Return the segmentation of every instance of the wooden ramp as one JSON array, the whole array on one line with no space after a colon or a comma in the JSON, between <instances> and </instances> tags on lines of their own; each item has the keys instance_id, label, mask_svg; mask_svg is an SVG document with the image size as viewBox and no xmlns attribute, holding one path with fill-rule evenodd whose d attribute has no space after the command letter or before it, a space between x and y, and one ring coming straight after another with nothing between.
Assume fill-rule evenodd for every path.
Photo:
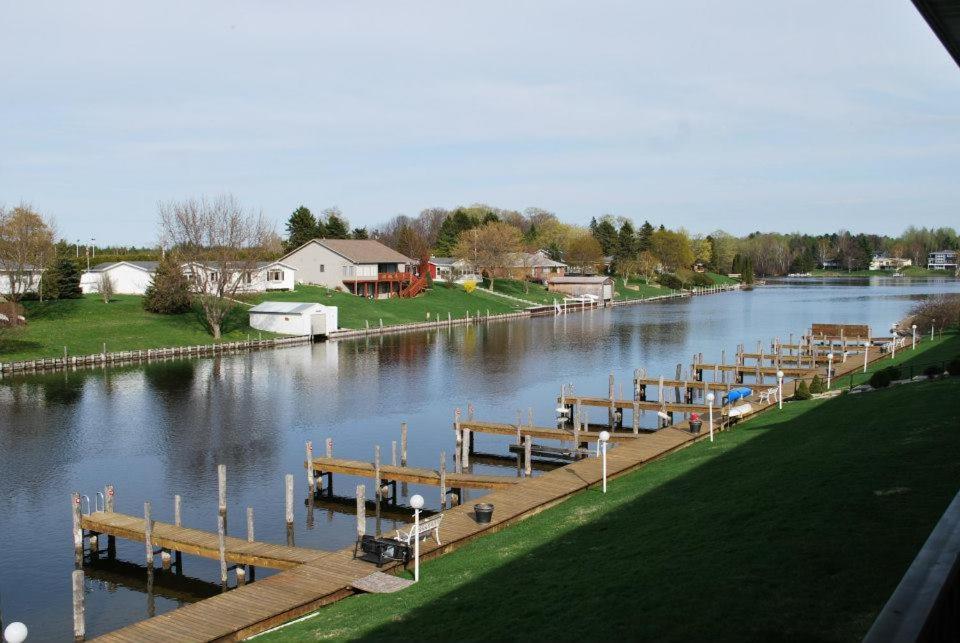
<instances>
[{"instance_id":1,"label":"wooden ramp","mask_svg":"<svg viewBox=\"0 0 960 643\"><path fill-rule=\"evenodd\" d=\"M320 551L247 540L228 536L226 540L225 557L229 563L284 570L293 568L311 561L324 553ZM218 534L156 521L153 520L151 542L156 547L212 559L219 560ZM145 528L146 522L144 518L112 512L97 511L81 517L81 527L87 530L145 543Z\"/></svg>"},{"instance_id":2,"label":"wooden ramp","mask_svg":"<svg viewBox=\"0 0 960 643\"><path fill-rule=\"evenodd\" d=\"M518 431L522 437L528 436L539 439L547 439L571 442L574 438L573 430L566 429L559 429L526 425L521 425L502 423L475 421L469 420L459 422L460 429L467 429L476 433L516 436ZM626 431L615 431L610 433L610 442L616 442L629 441L637 438L637 434ZM577 431L577 437L578 441L595 442L599 439L600 432L596 431Z\"/></svg>"},{"instance_id":3,"label":"wooden ramp","mask_svg":"<svg viewBox=\"0 0 960 643\"><path fill-rule=\"evenodd\" d=\"M373 478L377 475L374 463L335 458L319 457L313 459L312 463L315 473L322 474L336 473L368 478ZM456 488L495 489L503 489L515 486L520 479L512 477L448 472L445 475L446 486ZM440 472L432 469L386 465L381 465L379 471L380 479L384 481L392 481L439 486L441 482Z\"/></svg>"}]
</instances>

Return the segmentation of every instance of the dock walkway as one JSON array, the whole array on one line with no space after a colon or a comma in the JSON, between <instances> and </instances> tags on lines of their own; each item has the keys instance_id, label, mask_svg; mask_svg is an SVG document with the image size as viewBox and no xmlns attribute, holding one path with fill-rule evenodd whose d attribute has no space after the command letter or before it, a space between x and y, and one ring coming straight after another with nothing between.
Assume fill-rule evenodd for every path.
<instances>
[{"instance_id":1,"label":"dock walkway","mask_svg":"<svg viewBox=\"0 0 960 643\"><path fill-rule=\"evenodd\" d=\"M315 472L320 475L334 473L370 478L376 477L376 466L368 462L325 457L313 458L312 464ZM445 474L447 486L457 488L492 489L501 489L514 487L520 480L513 477L450 472ZM440 486L441 482L441 472L432 469L387 465L381 465L379 472L381 480Z\"/></svg>"},{"instance_id":2,"label":"dock walkway","mask_svg":"<svg viewBox=\"0 0 960 643\"><path fill-rule=\"evenodd\" d=\"M113 642L190 641L239 640L291 620L356 592L352 585L376 570L373 564L354 558L352 547L334 552L316 552L316 557L298 566L228 592L122 628L96 640ZM441 546L431 539L421 542L421 557L427 559L447 553L482 535L492 533L561 502L572 495L601 482L601 461L597 458L586 458L535 477L522 478L505 488L496 489L481 499L497 506L490 524L476 523L471 506L461 505L445 511L439 531ZM608 478L615 478L706 437L708 432L692 434L682 425L674 425L649 434L641 434L611 446L607 458ZM857 370L857 365L849 362L835 366L836 378ZM372 464L359 462L361 475L370 475ZM755 404L760 411L777 406L775 401ZM870 350L870 362L885 357L880 351ZM784 384L785 395L792 394L795 381ZM383 566L384 571L395 569L397 564ZM725 424L719 420L715 426L722 428ZM384 465L383 472L394 469Z\"/></svg>"}]
</instances>

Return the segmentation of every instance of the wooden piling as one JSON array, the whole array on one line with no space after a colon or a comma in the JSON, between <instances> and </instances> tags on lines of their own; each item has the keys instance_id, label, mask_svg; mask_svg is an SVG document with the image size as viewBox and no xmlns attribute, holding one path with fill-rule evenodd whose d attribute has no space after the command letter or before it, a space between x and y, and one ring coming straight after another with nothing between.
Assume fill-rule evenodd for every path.
<instances>
[{"instance_id":1,"label":"wooden piling","mask_svg":"<svg viewBox=\"0 0 960 643\"><path fill-rule=\"evenodd\" d=\"M380 538L381 532L381 515L382 485L380 455L380 446L375 444L374 474L375 494L375 520L376 536Z\"/></svg>"},{"instance_id":2,"label":"wooden piling","mask_svg":"<svg viewBox=\"0 0 960 643\"><path fill-rule=\"evenodd\" d=\"M151 502L147 500L144 504L144 510L145 526L144 530L146 562L146 566L152 569L154 565L154 550L152 540L152 533L153 523L151 515L152 511Z\"/></svg>"},{"instance_id":3,"label":"wooden piling","mask_svg":"<svg viewBox=\"0 0 960 643\"><path fill-rule=\"evenodd\" d=\"M446 454L442 450L440 454L439 473L440 505L442 509L446 509L447 486L446 485Z\"/></svg>"},{"instance_id":4,"label":"wooden piling","mask_svg":"<svg viewBox=\"0 0 960 643\"><path fill-rule=\"evenodd\" d=\"M224 517L224 527L226 530L227 505L226 466L222 464L217 466L218 484L218 513Z\"/></svg>"},{"instance_id":5,"label":"wooden piling","mask_svg":"<svg viewBox=\"0 0 960 643\"><path fill-rule=\"evenodd\" d=\"M401 441L400 462L400 466L405 467L407 466L408 426L406 422L401 422Z\"/></svg>"},{"instance_id":6,"label":"wooden piling","mask_svg":"<svg viewBox=\"0 0 960 643\"><path fill-rule=\"evenodd\" d=\"M238 587L246 584L246 575L244 567L241 565L237 565L235 569L236 581Z\"/></svg>"},{"instance_id":7,"label":"wooden piling","mask_svg":"<svg viewBox=\"0 0 960 643\"><path fill-rule=\"evenodd\" d=\"M397 466L397 442L392 440L391 445L391 466Z\"/></svg>"},{"instance_id":8,"label":"wooden piling","mask_svg":"<svg viewBox=\"0 0 960 643\"><path fill-rule=\"evenodd\" d=\"M462 468L465 472L470 466L470 460L472 437L470 429L464 428L462 430L462 439L463 442L462 447L462 453L461 460Z\"/></svg>"},{"instance_id":9,"label":"wooden piling","mask_svg":"<svg viewBox=\"0 0 960 643\"><path fill-rule=\"evenodd\" d=\"M530 477L532 474L532 436L526 435L524 438L524 473L526 477Z\"/></svg>"},{"instance_id":10,"label":"wooden piling","mask_svg":"<svg viewBox=\"0 0 960 643\"><path fill-rule=\"evenodd\" d=\"M107 512L115 512L115 494L114 485L106 485L105 490L104 510Z\"/></svg>"},{"instance_id":11,"label":"wooden piling","mask_svg":"<svg viewBox=\"0 0 960 643\"><path fill-rule=\"evenodd\" d=\"M72 528L75 558L75 564L81 565L83 561L83 533L81 519L81 499L79 493L75 492L71 495Z\"/></svg>"},{"instance_id":12,"label":"wooden piling","mask_svg":"<svg viewBox=\"0 0 960 643\"><path fill-rule=\"evenodd\" d=\"M294 480L292 474L285 474L285 521L287 525L292 525L294 521Z\"/></svg>"},{"instance_id":13,"label":"wooden piling","mask_svg":"<svg viewBox=\"0 0 960 643\"><path fill-rule=\"evenodd\" d=\"M74 637L74 641L84 641L85 635L84 572L81 568L72 572L72 593L73 615Z\"/></svg>"},{"instance_id":14,"label":"wooden piling","mask_svg":"<svg viewBox=\"0 0 960 643\"><path fill-rule=\"evenodd\" d=\"M307 440L305 446L307 467L305 466L308 486L311 497L316 497L316 483L314 475L314 469L312 464L314 459L312 441Z\"/></svg>"},{"instance_id":15,"label":"wooden piling","mask_svg":"<svg viewBox=\"0 0 960 643\"><path fill-rule=\"evenodd\" d=\"M333 438L327 438L325 446L326 450L326 457L331 458L333 457Z\"/></svg>"},{"instance_id":16,"label":"wooden piling","mask_svg":"<svg viewBox=\"0 0 960 643\"><path fill-rule=\"evenodd\" d=\"M226 534L226 522L225 515L218 512L217 519L218 551L221 587L224 591L227 586L227 577L226 548L225 542Z\"/></svg>"},{"instance_id":17,"label":"wooden piling","mask_svg":"<svg viewBox=\"0 0 960 643\"><path fill-rule=\"evenodd\" d=\"M366 511L365 492L365 486L362 484L356 486L356 523L357 537L359 538L365 535L366 524L365 509Z\"/></svg>"}]
</instances>

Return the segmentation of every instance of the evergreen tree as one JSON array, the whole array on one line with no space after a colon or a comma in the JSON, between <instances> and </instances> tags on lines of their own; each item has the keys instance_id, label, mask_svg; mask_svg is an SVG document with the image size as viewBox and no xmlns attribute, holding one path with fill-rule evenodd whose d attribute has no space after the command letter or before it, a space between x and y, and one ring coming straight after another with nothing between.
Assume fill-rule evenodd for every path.
<instances>
[{"instance_id":1,"label":"evergreen tree","mask_svg":"<svg viewBox=\"0 0 960 643\"><path fill-rule=\"evenodd\" d=\"M82 297L82 291L80 287L81 272L73 259L63 257L57 260L55 267L56 277L56 288L59 299L75 299Z\"/></svg>"},{"instance_id":2,"label":"evergreen tree","mask_svg":"<svg viewBox=\"0 0 960 643\"><path fill-rule=\"evenodd\" d=\"M444 220L440 227L435 245L435 251L438 256L451 256L460 236L463 231L477 227L478 222L465 213L461 208L458 208Z\"/></svg>"},{"instance_id":3,"label":"evergreen tree","mask_svg":"<svg viewBox=\"0 0 960 643\"><path fill-rule=\"evenodd\" d=\"M42 300L54 300L59 298L59 285L57 268L59 262L55 262L45 269L42 275L40 283L40 291L39 295Z\"/></svg>"},{"instance_id":4,"label":"evergreen tree","mask_svg":"<svg viewBox=\"0 0 960 643\"><path fill-rule=\"evenodd\" d=\"M563 261L563 254L562 250L557 242L551 242L546 249L548 255L552 260L560 262Z\"/></svg>"},{"instance_id":5,"label":"evergreen tree","mask_svg":"<svg viewBox=\"0 0 960 643\"><path fill-rule=\"evenodd\" d=\"M354 229L351 235L353 239L362 240L369 239L369 235L366 227L361 228L354 228Z\"/></svg>"},{"instance_id":6,"label":"evergreen tree","mask_svg":"<svg viewBox=\"0 0 960 643\"><path fill-rule=\"evenodd\" d=\"M633 227L631 221L624 221L618 233L617 247L615 251L615 255L618 260L623 259L633 259L638 253L638 241Z\"/></svg>"},{"instance_id":7,"label":"evergreen tree","mask_svg":"<svg viewBox=\"0 0 960 643\"><path fill-rule=\"evenodd\" d=\"M639 231L637 241L637 246L638 252L647 251L652 248L652 239L654 232L654 227L647 221L644 222Z\"/></svg>"},{"instance_id":8,"label":"evergreen tree","mask_svg":"<svg viewBox=\"0 0 960 643\"><path fill-rule=\"evenodd\" d=\"M741 281L745 284L754 284L754 274L753 261L749 257L742 260Z\"/></svg>"},{"instance_id":9,"label":"evergreen tree","mask_svg":"<svg viewBox=\"0 0 960 643\"><path fill-rule=\"evenodd\" d=\"M170 255L166 255L159 263L150 284L146 289L143 304L145 310L161 314L179 314L191 310L191 299L189 291L189 282L178 263Z\"/></svg>"},{"instance_id":10,"label":"evergreen tree","mask_svg":"<svg viewBox=\"0 0 960 643\"><path fill-rule=\"evenodd\" d=\"M327 238L336 239L346 239L350 238L349 228L347 222L338 208L331 208L325 211L325 219L323 223L324 231L323 236Z\"/></svg>"},{"instance_id":11,"label":"evergreen tree","mask_svg":"<svg viewBox=\"0 0 960 643\"><path fill-rule=\"evenodd\" d=\"M318 236L318 227L316 219L309 209L302 205L292 213L286 225L286 229L288 236L286 243L287 250L292 250L299 247L305 243Z\"/></svg>"},{"instance_id":12,"label":"evergreen tree","mask_svg":"<svg viewBox=\"0 0 960 643\"><path fill-rule=\"evenodd\" d=\"M598 223L593 231L593 235L600 245L604 256L609 256L614 254L618 243L618 237L617 230L606 216Z\"/></svg>"}]
</instances>

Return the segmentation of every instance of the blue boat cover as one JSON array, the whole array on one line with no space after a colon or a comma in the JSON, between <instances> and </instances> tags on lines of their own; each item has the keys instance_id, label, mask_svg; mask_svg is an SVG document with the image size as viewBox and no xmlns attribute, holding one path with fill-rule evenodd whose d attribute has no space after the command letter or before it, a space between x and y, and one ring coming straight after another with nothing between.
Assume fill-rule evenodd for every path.
<instances>
[{"instance_id":1,"label":"blue boat cover","mask_svg":"<svg viewBox=\"0 0 960 643\"><path fill-rule=\"evenodd\" d=\"M726 399L727 404L731 404L739 400L749 397L752 393L752 389L747 387L742 387L733 389L729 392Z\"/></svg>"}]
</instances>

